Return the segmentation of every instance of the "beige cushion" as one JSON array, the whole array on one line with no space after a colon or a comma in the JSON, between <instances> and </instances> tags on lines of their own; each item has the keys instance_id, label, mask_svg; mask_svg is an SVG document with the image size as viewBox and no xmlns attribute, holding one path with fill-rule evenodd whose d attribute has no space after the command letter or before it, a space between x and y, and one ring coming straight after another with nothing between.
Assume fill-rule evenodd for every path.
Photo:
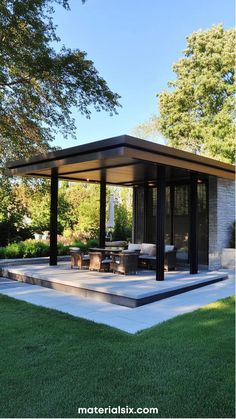
<instances>
[{"instance_id":1,"label":"beige cushion","mask_svg":"<svg viewBox=\"0 0 236 419\"><path fill-rule=\"evenodd\" d=\"M150 252L154 252L153 251L154 248L155 250L156 246L155 244L147 243L142 243L141 246L141 252L139 253L144 254L146 254L150 255Z\"/></svg>"},{"instance_id":2,"label":"beige cushion","mask_svg":"<svg viewBox=\"0 0 236 419\"><path fill-rule=\"evenodd\" d=\"M156 257L156 245L152 247L149 252L149 256L154 257Z\"/></svg>"},{"instance_id":3,"label":"beige cushion","mask_svg":"<svg viewBox=\"0 0 236 419\"><path fill-rule=\"evenodd\" d=\"M135 251L139 251L141 250L141 246L140 244L130 243L129 242L128 249L128 250L133 252Z\"/></svg>"},{"instance_id":4,"label":"beige cushion","mask_svg":"<svg viewBox=\"0 0 236 419\"><path fill-rule=\"evenodd\" d=\"M174 245L165 245L165 252L170 252L174 250Z\"/></svg>"}]
</instances>

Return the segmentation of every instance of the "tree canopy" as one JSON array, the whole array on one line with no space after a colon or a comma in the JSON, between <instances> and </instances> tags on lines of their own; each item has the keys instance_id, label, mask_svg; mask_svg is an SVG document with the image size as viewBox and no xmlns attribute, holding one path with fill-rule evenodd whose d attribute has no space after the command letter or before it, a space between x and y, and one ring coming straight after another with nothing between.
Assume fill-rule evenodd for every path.
<instances>
[{"instance_id":1,"label":"tree canopy","mask_svg":"<svg viewBox=\"0 0 236 419\"><path fill-rule=\"evenodd\" d=\"M75 122L71 114L72 107L76 107L80 113L90 117L92 104L97 111L105 110L112 114L116 112L119 98L118 94L112 92L105 81L96 70L92 61L87 58L86 53L78 49L71 50L62 45L60 50L56 44L60 42L53 20L53 3L61 4L65 9L69 9L69 4L67 0L5 0L0 3L0 165L4 163L7 158L15 158L27 156L44 151L49 148L50 142L54 139L55 132L60 131L66 136L75 134Z\"/></svg>"},{"instance_id":2,"label":"tree canopy","mask_svg":"<svg viewBox=\"0 0 236 419\"><path fill-rule=\"evenodd\" d=\"M234 159L235 118L234 113L235 87L235 74L234 70L235 58L235 29L225 30L221 24L204 31L202 30L193 33L187 37L187 47L184 52L184 57L172 66L176 76L175 80L168 83L169 90L165 90L158 95L159 101L160 116L154 118L138 127L138 132L145 136L156 135L159 131L165 138L168 145L181 149L233 163Z\"/></svg>"}]
</instances>

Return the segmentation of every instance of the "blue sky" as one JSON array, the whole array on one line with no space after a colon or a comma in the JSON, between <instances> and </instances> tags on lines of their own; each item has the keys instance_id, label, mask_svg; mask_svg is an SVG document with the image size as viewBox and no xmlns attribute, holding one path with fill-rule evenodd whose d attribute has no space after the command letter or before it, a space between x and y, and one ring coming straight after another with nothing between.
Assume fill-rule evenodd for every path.
<instances>
[{"instance_id":1,"label":"blue sky","mask_svg":"<svg viewBox=\"0 0 236 419\"><path fill-rule=\"evenodd\" d=\"M158 112L156 93L161 91L167 87L167 81L174 78L171 68L173 63L179 59L186 44L186 36L192 32L201 29L206 29L215 24L222 23L227 28L234 26L234 0L104 0L89 0L83 5L80 0L70 0L71 11L66 11L61 7L56 7L54 21L58 26L58 32L62 43L71 48L77 48L87 52L88 58L92 60L100 74L107 82L110 88L121 95L119 115L111 117L105 112L92 112L91 119L87 119L75 111L74 115L77 125L77 139L63 139L59 134L54 143L62 148L123 134L132 134L134 127Z\"/></svg>"}]
</instances>

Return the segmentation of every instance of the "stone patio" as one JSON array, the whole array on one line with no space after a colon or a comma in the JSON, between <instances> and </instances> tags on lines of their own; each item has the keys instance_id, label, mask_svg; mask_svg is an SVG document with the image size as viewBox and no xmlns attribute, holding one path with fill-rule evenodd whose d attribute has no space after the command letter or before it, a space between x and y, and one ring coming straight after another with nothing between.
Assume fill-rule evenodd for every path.
<instances>
[{"instance_id":1,"label":"stone patio","mask_svg":"<svg viewBox=\"0 0 236 419\"><path fill-rule=\"evenodd\" d=\"M0 278L0 293L9 297L39 306L56 310L81 318L110 326L132 334L156 325L177 316L191 312L220 299L233 295L235 294L234 281L234 273L232 272L227 280L219 282L200 288L133 309L127 307L94 300L87 298L42 287L8 279Z\"/></svg>"},{"instance_id":2,"label":"stone patio","mask_svg":"<svg viewBox=\"0 0 236 419\"><path fill-rule=\"evenodd\" d=\"M70 269L70 264L67 262L61 262L56 266L49 266L44 263L33 265L10 266L2 267L1 272L1 276L19 281L50 288L62 292L67 293L94 300L133 308L148 304L202 287L227 279L227 273L218 271L214 272L204 271L192 276L186 271L167 272L165 275L165 281L156 281L155 271L139 271L137 275L132 275L124 276L111 273L91 272L87 270L82 270Z\"/></svg>"}]
</instances>

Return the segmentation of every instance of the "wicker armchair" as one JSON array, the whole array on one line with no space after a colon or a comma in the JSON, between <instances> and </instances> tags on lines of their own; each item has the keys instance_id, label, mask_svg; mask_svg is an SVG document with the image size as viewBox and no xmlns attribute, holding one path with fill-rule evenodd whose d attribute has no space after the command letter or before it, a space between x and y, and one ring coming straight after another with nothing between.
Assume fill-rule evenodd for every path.
<instances>
[{"instance_id":1,"label":"wicker armchair","mask_svg":"<svg viewBox=\"0 0 236 419\"><path fill-rule=\"evenodd\" d=\"M71 262L71 269L73 269L75 267L79 269L88 268L89 264L89 256L83 254L80 248L70 248Z\"/></svg>"},{"instance_id":2,"label":"wicker armchair","mask_svg":"<svg viewBox=\"0 0 236 419\"><path fill-rule=\"evenodd\" d=\"M130 274L136 274L138 269L138 253L136 252L123 252L116 254L112 255L112 261L110 265L110 269L114 272L121 273L125 275Z\"/></svg>"},{"instance_id":3,"label":"wicker armchair","mask_svg":"<svg viewBox=\"0 0 236 419\"><path fill-rule=\"evenodd\" d=\"M98 252L90 252L89 255L90 259L89 264L89 270L94 271L92 270L101 271L109 271L110 269L110 264L112 260L109 258L110 259L105 259L104 257L104 253L102 252L96 251Z\"/></svg>"}]
</instances>

